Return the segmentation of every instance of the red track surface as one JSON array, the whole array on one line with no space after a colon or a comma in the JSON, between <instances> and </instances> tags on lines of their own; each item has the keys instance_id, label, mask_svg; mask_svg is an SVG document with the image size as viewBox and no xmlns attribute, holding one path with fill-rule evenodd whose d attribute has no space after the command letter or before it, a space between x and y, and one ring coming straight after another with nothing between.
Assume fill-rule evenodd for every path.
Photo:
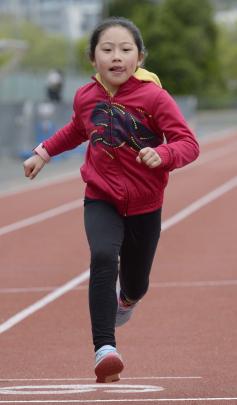
<instances>
[{"instance_id":1,"label":"red track surface","mask_svg":"<svg viewBox=\"0 0 237 405\"><path fill-rule=\"evenodd\" d=\"M237 404L237 294L236 208L237 204L237 133L203 144L201 157L196 163L171 175L166 195L163 217L163 230L152 273L150 290L139 306L130 323L117 330L118 348L126 362L121 382L107 386L95 384L93 351L91 338L87 298L87 274L83 283L78 282L78 286L48 303L46 298L41 308L36 308L40 300L59 287L86 271L89 265L89 252L83 226L83 209L79 207L43 220L36 215L82 198L84 187L80 178L66 180L60 183L26 190L0 197L0 301L0 404L16 403L65 403L116 403L153 404L194 403ZM36 223L26 226L25 222L18 222L29 218ZM21 312L32 307L32 314ZM184 218L174 216L181 212L185 213Z\"/></svg>"}]
</instances>

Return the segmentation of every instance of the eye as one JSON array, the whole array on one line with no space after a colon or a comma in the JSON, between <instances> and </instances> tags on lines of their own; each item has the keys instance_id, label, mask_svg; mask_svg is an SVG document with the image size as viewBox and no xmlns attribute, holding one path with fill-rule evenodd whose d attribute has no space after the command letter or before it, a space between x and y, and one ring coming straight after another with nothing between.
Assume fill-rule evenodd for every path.
<instances>
[{"instance_id":1,"label":"eye","mask_svg":"<svg viewBox=\"0 0 237 405\"><path fill-rule=\"evenodd\" d=\"M109 52L112 50L109 48L104 48L103 51L108 53Z\"/></svg>"},{"instance_id":2,"label":"eye","mask_svg":"<svg viewBox=\"0 0 237 405\"><path fill-rule=\"evenodd\" d=\"M125 52L127 52L131 51L131 48L123 48L124 53Z\"/></svg>"}]
</instances>

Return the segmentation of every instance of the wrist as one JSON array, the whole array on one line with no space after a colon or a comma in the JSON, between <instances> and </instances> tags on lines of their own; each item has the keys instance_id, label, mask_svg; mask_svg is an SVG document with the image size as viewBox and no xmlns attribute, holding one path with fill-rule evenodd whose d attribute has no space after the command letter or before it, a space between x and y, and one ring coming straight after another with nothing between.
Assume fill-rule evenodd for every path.
<instances>
[{"instance_id":1,"label":"wrist","mask_svg":"<svg viewBox=\"0 0 237 405\"><path fill-rule=\"evenodd\" d=\"M49 162L51 158L47 151L44 147L42 143L40 144L35 148L34 147L34 152L42 158L45 162Z\"/></svg>"}]
</instances>

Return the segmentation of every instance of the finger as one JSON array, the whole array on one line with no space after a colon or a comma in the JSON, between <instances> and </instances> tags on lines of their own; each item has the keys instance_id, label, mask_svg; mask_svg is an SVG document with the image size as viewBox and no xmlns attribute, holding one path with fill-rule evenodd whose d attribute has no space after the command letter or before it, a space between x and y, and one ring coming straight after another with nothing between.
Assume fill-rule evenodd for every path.
<instances>
[{"instance_id":1,"label":"finger","mask_svg":"<svg viewBox=\"0 0 237 405\"><path fill-rule=\"evenodd\" d=\"M142 162L142 160L140 156L137 156L136 159L137 162L141 164Z\"/></svg>"},{"instance_id":2,"label":"finger","mask_svg":"<svg viewBox=\"0 0 237 405\"><path fill-rule=\"evenodd\" d=\"M31 172L29 178L30 176L30 180L31 179L35 178L38 173L40 169L37 167L35 167Z\"/></svg>"},{"instance_id":3,"label":"finger","mask_svg":"<svg viewBox=\"0 0 237 405\"><path fill-rule=\"evenodd\" d=\"M157 154L153 156L145 162L146 165L152 168L156 167L160 165L161 161L158 155Z\"/></svg>"},{"instance_id":4,"label":"finger","mask_svg":"<svg viewBox=\"0 0 237 405\"><path fill-rule=\"evenodd\" d=\"M32 165L27 162L29 161L25 161L23 164L24 171L26 176L28 176L32 169Z\"/></svg>"},{"instance_id":5,"label":"finger","mask_svg":"<svg viewBox=\"0 0 237 405\"><path fill-rule=\"evenodd\" d=\"M31 181L32 180L35 178L37 173L31 173L29 177Z\"/></svg>"},{"instance_id":6,"label":"finger","mask_svg":"<svg viewBox=\"0 0 237 405\"><path fill-rule=\"evenodd\" d=\"M151 148L147 147L145 148L144 148L139 151L139 156L142 160L144 156L149 152L151 152Z\"/></svg>"},{"instance_id":7,"label":"finger","mask_svg":"<svg viewBox=\"0 0 237 405\"><path fill-rule=\"evenodd\" d=\"M148 151L142 158L142 161L147 164L147 162L154 158L154 153L152 151Z\"/></svg>"},{"instance_id":8,"label":"finger","mask_svg":"<svg viewBox=\"0 0 237 405\"><path fill-rule=\"evenodd\" d=\"M153 156L151 157L145 161L143 161L144 163L145 164L150 167L155 161L155 159Z\"/></svg>"},{"instance_id":9,"label":"finger","mask_svg":"<svg viewBox=\"0 0 237 405\"><path fill-rule=\"evenodd\" d=\"M153 162L148 166L151 168L155 168L159 166L160 164L160 162L159 161L155 161Z\"/></svg>"},{"instance_id":10,"label":"finger","mask_svg":"<svg viewBox=\"0 0 237 405\"><path fill-rule=\"evenodd\" d=\"M32 171L32 168L30 167L26 167L25 165L24 169L26 178L27 177L29 177Z\"/></svg>"}]
</instances>

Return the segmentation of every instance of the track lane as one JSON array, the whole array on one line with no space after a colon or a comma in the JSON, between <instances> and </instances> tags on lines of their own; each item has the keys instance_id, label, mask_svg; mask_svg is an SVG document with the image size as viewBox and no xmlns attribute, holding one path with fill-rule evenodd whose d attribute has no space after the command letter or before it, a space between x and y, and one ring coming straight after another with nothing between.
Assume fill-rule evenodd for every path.
<instances>
[{"instance_id":1,"label":"track lane","mask_svg":"<svg viewBox=\"0 0 237 405\"><path fill-rule=\"evenodd\" d=\"M21 311L11 318L0 325L0 333L4 332L27 317L50 303L68 291L76 286L81 283L82 276L84 281L88 279L89 275L89 271L81 273L81 277L77 277L70 281L70 282L49 294L30 306ZM184 219L188 217L207 204L213 201L232 189L237 186L237 177L222 186L207 195L196 201L196 203L191 205L166 221L162 225L163 231L177 224Z\"/></svg>"},{"instance_id":2,"label":"track lane","mask_svg":"<svg viewBox=\"0 0 237 405\"><path fill-rule=\"evenodd\" d=\"M24 238L25 242L25 246L29 253L22 254L22 258L26 258L26 262L18 263L18 267L20 268L20 280L24 280L24 272L33 275L33 278L28 279L29 283L28 285L30 289L33 286L39 287L39 284L34 281L38 279L34 275L38 275L41 281L40 286L44 285L59 285L62 283L61 280L57 282L60 277L61 272L63 275L65 265L61 266L60 263L52 263L49 258L45 259L48 261L44 264L44 258L41 253L40 256L43 263L35 269L34 273L32 273L32 262L35 262L34 258L31 259L31 253L34 252L34 256L37 252L37 246L40 245L42 240L46 243L41 246L41 252L47 249L48 246L54 246L55 242L52 238L48 238L47 232L42 234L41 231L42 226L37 227L37 233L34 232L34 229L30 229L26 237ZM68 244L67 239L65 239L65 230L68 224L62 224L58 225L52 225L55 230L57 235L60 239L61 243L59 242L58 252L53 249L53 253L52 260L55 261L55 255L59 252L62 253L66 245ZM13 272L13 276L11 276L11 271L8 270L7 276L9 281L12 282L12 278L17 278L14 276L15 268L15 260L17 257L17 253L13 252L13 256L9 258L9 255L4 254L5 262L3 260L3 266L11 264L11 258L13 258L14 256L12 268ZM73 250L82 248L85 247L85 251L88 251L87 244L83 231L79 232L71 227L71 224L67 232L77 235L79 233L82 238L80 242L80 248L78 244L76 249L75 245ZM184 178L188 178L189 184L194 182L194 175L185 176L185 172L183 172L181 177L180 175L176 180L182 177L182 182ZM13 245L18 251L18 237L22 238L20 234L14 236L13 241ZM87 266L81 267L77 262L77 269L79 272L84 271ZM171 196L168 201L171 201L173 206L177 207L177 197L174 204ZM14 285L21 288L28 287L24 285L20 284L16 284ZM73 276L75 276L75 270L76 266L72 266L71 262L71 268L73 268ZM8 246L8 242L7 240L5 252L9 252ZM67 252L64 253L69 256L67 257L75 256L75 254L71 254ZM6 288L11 288L13 284L5 284ZM174 191L176 190L175 185L169 188ZM80 228L82 231L83 225L82 220L81 223ZM44 279L48 279L48 283L44 283ZM48 273L50 267L50 273L52 273L52 277ZM185 189L189 190L187 183ZM204 167L199 167L199 171ZM60 184L60 193L62 188ZM0 284L4 285L4 281ZM28 243L28 236L29 238L29 246ZM32 247L32 242L35 244ZM3 276L7 274L4 272ZM19 282L19 278L17 281ZM180 194L179 199L180 201ZM88 254L87 259L88 261Z\"/></svg>"},{"instance_id":3,"label":"track lane","mask_svg":"<svg viewBox=\"0 0 237 405\"><path fill-rule=\"evenodd\" d=\"M234 367L236 361L232 349L237 338L235 329L230 332L228 325L234 325L236 313L229 309L235 308L236 286L227 286L208 288L204 286L197 289L192 288L162 289L151 288L146 299L142 301L140 311L137 311L130 325L118 331L119 346L127 362L124 376L131 377L159 375L182 376L186 375L203 376L201 381L158 381L166 390L159 397L181 400L182 394L186 402L190 398L201 396L233 399L236 395L236 371ZM93 359L91 355L90 334L87 305L87 291L83 290L79 292L73 291L34 316L26 320L8 333L0 336L4 355L0 370L13 376L38 376L63 377L88 376L92 378ZM163 233L152 273L152 284L162 281L176 281L223 280L235 276L236 253L234 238L230 238L236 231L236 224L232 219L237 197L235 188L180 223ZM236 166L236 159L232 159L220 166L221 177L210 179L219 167L206 166L200 175L203 179L215 183L221 178L227 178ZM177 197L171 201L176 207L181 204L179 187L187 174L183 173L178 174L175 182L171 186L171 194ZM75 224L75 216L65 215L64 230L71 224L71 235L77 235L79 229ZM141 347L146 347L146 354L141 364ZM149 394L151 401L158 401L157 394ZM42 232L38 241L44 236L43 226L37 225ZM16 341L21 342L20 353L15 345ZM108 396L99 394L104 402ZM52 239L46 238L45 248L51 245L46 242ZM57 243L63 235L57 234ZM61 216L56 219L62 226ZM62 278L64 272L61 266L60 274ZM98 399L98 393L90 398ZM180 239L184 248L180 250ZM9 240L6 235L1 241ZM56 231L62 228L56 224ZM110 393L110 400L116 396ZM29 369L23 366L29 363ZM151 377L148 383L154 383ZM167 209L165 219L169 215ZM52 268L48 268L49 276ZM13 361L10 365L9 356ZM71 216L71 222L66 220ZM167 253L172 251L172 257ZM199 257L194 262L193 257ZM36 262L40 259L37 255Z\"/></svg>"},{"instance_id":4,"label":"track lane","mask_svg":"<svg viewBox=\"0 0 237 405\"><path fill-rule=\"evenodd\" d=\"M23 188L22 192L14 192L0 194L0 209L2 214L0 218L0 226L8 225L11 222L15 222L27 217L38 214L38 213L75 200L83 197L85 185L83 183L79 173L76 175L71 175L63 180L63 176L54 182L50 181L41 181L38 177L32 182L26 179L27 188ZM178 170L170 175L170 182L175 175L175 182L182 184L180 177L185 178L182 173L186 170L190 171L189 178L193 172L198 171L198 167L217 161L223 157L235 154L237 149L237 133L231 134L225 138L216 139L208 143L201 144L201 156L197 161L183 169ZM183 188L182 192L189 195L191 190ZM43 170L47 173L47 165Z\"/></svg>"},{"instance_id":5,"label":"track lane","mask_svg":"<svg viewBox=\"0 0 237 405\"><path fill-rule=\"evenodd\" d=\"M41 212L45 211L81 198L83 198L85 185L83 184L80 175L74 179L69 178L58 184L47 184L41 188L41 182L38 182L40 188L36 188L37 180L35 184L32 180L32 189L28 188L21 193L11 194L3 196L0 200L0 208L1 212L0 223L1 227L26 218L30 216L36 215ZM46 172L47 167L43 168ZM29 183L30 180L26 179Z\"/></svg>"}]
</instances>

